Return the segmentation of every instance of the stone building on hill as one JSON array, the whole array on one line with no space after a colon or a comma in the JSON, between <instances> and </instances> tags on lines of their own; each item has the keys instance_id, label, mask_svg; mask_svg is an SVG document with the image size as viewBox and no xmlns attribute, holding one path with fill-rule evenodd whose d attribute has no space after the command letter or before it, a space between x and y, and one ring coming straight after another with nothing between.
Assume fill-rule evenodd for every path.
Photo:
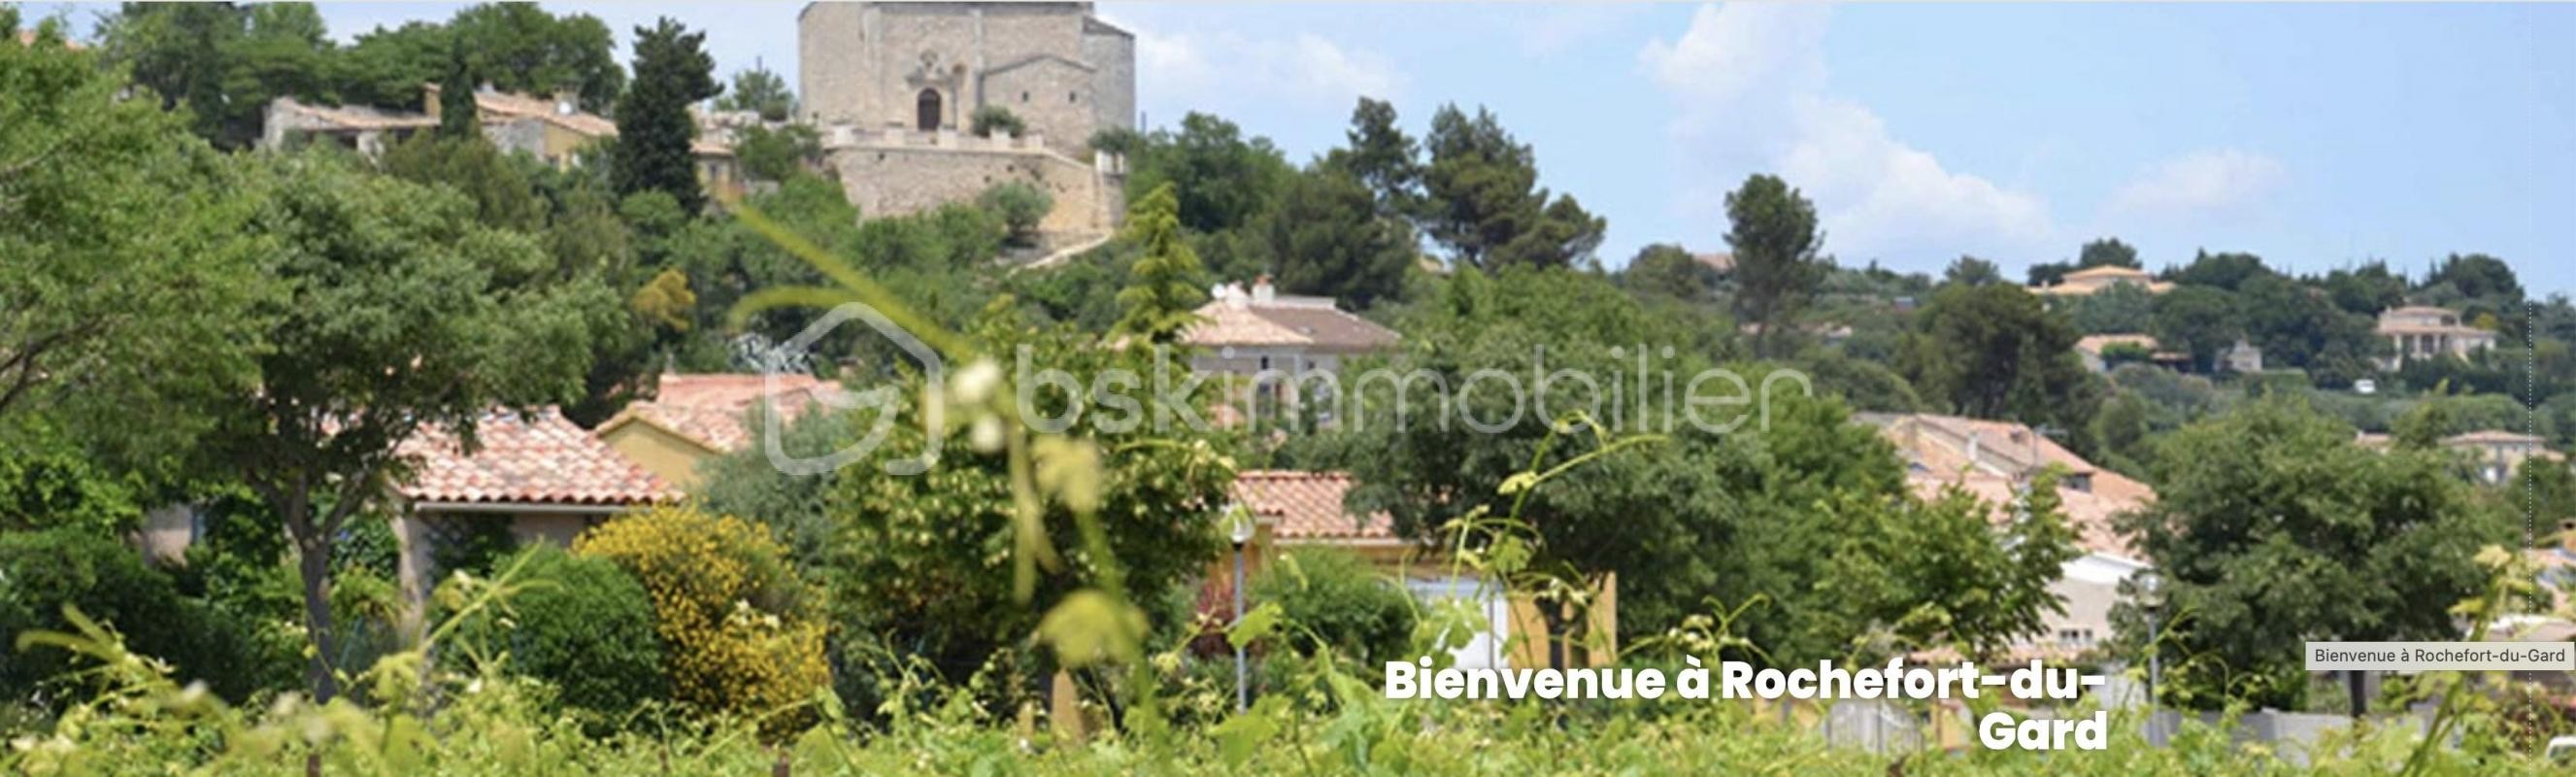
<instances>
[{"instance_id":1,"label":"stone building on hill","mask_svg":"<svg viewBox=\"0 0 2576 777\"><path fill-rule=\"evenodd\" d=\"M1026 122L1031 134L1046 138L1053 149L1079 149L1098 129L1134 129L1135 41L1131 34L1096 18L1088 2L1007 3L999 2L815 2L800 14L800 89L807 118L818 125L848 124L867 130L900 128L923 132L967 128L976 109L990 105L1006 108Z\"/></svg>"},{"instance_id":2,"label":"stone building on hill","mask_svg":"<svg viewBox=\"0 0 2576 777\"><path fill-rule=\"evenodd\" d=\"M1135 36L1094 16L1088 2L817 2L806 6L799 16L801 118L817 127L826 141L827 162L864 218L905 215L973 199L994 186L1014 182L1034 185L1054 200L1039 226L1043 244L1059 253L1094 246L1114 232L1124 213L1124 160L1088 147L1099 130L1135 130ZM1026 126L1024 132L979 136L972 133L973 114L985 106L1006 109Z\"/></svg>"}]
</instances>

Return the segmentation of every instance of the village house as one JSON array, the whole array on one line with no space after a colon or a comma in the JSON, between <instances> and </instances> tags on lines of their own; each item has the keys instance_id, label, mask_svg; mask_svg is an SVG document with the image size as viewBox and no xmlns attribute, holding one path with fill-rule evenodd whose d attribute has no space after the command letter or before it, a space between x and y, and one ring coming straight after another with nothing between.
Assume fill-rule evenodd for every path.
<instances>
[{"instance_id":1,"label":"village house","mask_svg":"<svg viewBox=\"0 0 2576 777\"><path fill-rule=\"evenodd\" d=\"M837 383L801 374L664 374L658 376L654 398L635 401L593 431L605 444L666 481L687 490L697 485L699 465L705 460L749 447L761 431L755 411L774 412L780 425L793 421L819 403L822 397L839 389Z\"/></svg>"},{"instance_id":2,"label":"village house","mask_svg":"<svg viewBox=\"0 0 2576 777\"><path fill-rule=\"evenodd\" d=\"M596 142L618 134L614 121L580 109L568 92L548 98L503 92L486 86L475 90L476 119L484 136L505 152L524 152L560 169L572 168ZM421 132L436 130L441 121L441 85L423 85L425 113L363 106L323 106L306 104L291 97L277 97L268 106L258 147L277 150L320 140L335 143L371 158L382 154L390 145ZM701 183L716 193L739 193L743 181L731 146L703 137L692 143Z\"/></svg>"},{"instance_id":3,"label":"village house","mask_svg":"<svg viewBox=\"0 0 2576 777\"><path fill-rule=\"evenodd\" d=\"M446 429L425 429L402 445L398 452L412 462L410 478L396 486L397 505L393 526L399 549L399 574L402 591L415 607L425 602L432 584L445 572L436 566L437 550L476 532L501 530L520 544L541 542L567 546L584 530L630 510L680 499L680 490L620 454L549 406L522 414L497 409L477 422L471 443Z\"/></svg>"},{"instance_id":4,"label":"village house","mask_svg":"<svg viewBox=\"0 0 2576 777\"><path fill-rule=\"evenodd\" d=\"M2459 313L2451 309L2427 306L2406 306L2383 311L2379 316L2374 332L2389 342L2391 349L2390 355L2381 359L2380 366L2388 371L2398 369L2409 360L2441 356L2465 358L2476 352L2493 347L2497 341L2495 332L2464 324Z\"/></svg>"},{"instance_id":5,"label":"village house","mask_svg":"<svg viewBox=\"0 0 2576 777\"><path fill-rule=\"evenodd\" d=\"M2103 265L2066 273L2057 284L2035 287L2030 290L2037 294L2062 297L2075 296L2089 296L2116 285L2125 284L2137 286L2152 294L2160 294L2172 289L2173 283L2156 281L2145 270L2121 266Z\"/></svg>"},{"instance_id":6,"label":"village house","mask_svg":"<svg viewBox=\"0 0 2576 777\"><path fill-rule=\"evenodd\" d=\"M1227 399L1229 406L1266 419L1283 408L1312 408L1328 423L1341 395L1341 366L1349 358L1392 350L1398 343L1396 332L1338 308L1332 298L1278 295L1265 275L1248 290L1237 284L1222 284L1211 290L1212 300L1196 310L1199 320L1183 331L1181 341L1200 350L1190 365L1195 372L1237 377L1241 390Z\"/></svg>"},{"instance_id":7,"label":"village house","mask_svg":"<svg viewBox=\"0 0 2576 777\"><path fill-rule=\"evenodd\" d=\"M2149 565L2113 524L2115 516L2148 506L2156 496L2145 484L2112 471L2101 469L2027 426L2017 423L1925 414L1860 414L1859 420L1878 427L1906 462L1909 488L1920 498L1934 499L1954 487L1994 508L1992 519L1999 524L2012 520L2025 490L2040 471L2053 466L2062 472L2058 485L2060 507L2082 555L2062 566L2062 577L2049 587L2066 611L2045 616L2044 633L2011 646L2011 658L2074 658L2103 645L2111 636L2110 611L2120 602L2120 584Z\"/></svg>"},{"instance_id":8,"label":"village house","mask_svg":"<svg viewBox=\"0 0 2576 777\"><path fill-rule=\"evenodd\" d=\"M2095 373L2106 373L2117 365L2116 360L2123 349L2133 349L2145 355L2143 360L2161 363L2168 354L2158 353L2156 339L2146 334L2101 334L2082 337L2076 342L2074 349L2088 370ZM2106 358L2105 350L2112 352L2111 358Z\"/></svg>"},{"instance_id":9,"label":"village house","mask_svg":"<svg viewBox=\"0 0 2576 777\"><path fill-rule=\"evenodd\" d=\"M2544 437L2502 430L2489 429L2468 432L2444 438L2440 443L2444 448L2463 452L2470 457L2480 480L2491 484L2504 482L2526 462L2536 458L2558 464L2564 460L2559 454L2546 448Z\"/></svg>"}]
</instances>

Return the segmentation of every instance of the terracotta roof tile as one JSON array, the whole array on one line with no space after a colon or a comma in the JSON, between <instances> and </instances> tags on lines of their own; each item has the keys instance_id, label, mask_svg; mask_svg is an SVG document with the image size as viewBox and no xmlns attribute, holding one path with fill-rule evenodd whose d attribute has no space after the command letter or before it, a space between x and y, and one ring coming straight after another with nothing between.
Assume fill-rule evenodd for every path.
<instances>
[{"instance_id":1,"label":"terracotta roof tile","mask_svg":"<svg viewBox=\"0 0 2576 777\"><path fill-rule=\"evenodd\" d=\"M1360 317L1333 307L1328 299L1320 300L1286 297L1274 302L1216 300L1197 309L1200 320L1184 331L1183 339L1190 344L1206 347L1239 346L1303 346L1327 350L1358 351L1393 347L1399 339L1393 331Z\"/></svg>"},{"instance_id":2,"label":"terracotta roof tile","mask_svg":"<svg viewBox=\"0 0 2576 777\"><path fill-rule=\"evenodd\" d=\"M1280 541L1357 540L1394 540L1390 518L1384 513L1373 514L1364 522L1347 511L1344 500L1354 481L1347 473L1272 470L1249 470L1238 473L1234 487L1236 497L1261 521L1273 524L1273 538Z\"/></svg>"},{"instance_id":3,"label":"terracotta roof tile","mask_svg":"<svg viewBox=\"0 0 2576 777\"><path fill-rule=\"evenodd\" d=\"M766 398L781 412L782 420L792 421L817 404L822 393L837 390L837 383L803 375L777 375L774 383L764 374L718 374L667 374L660 376L655 399L632 403L619 416L601 425L602 430L634 420L645 421L719 451L734 451L746 447L756 438L747 422L752 408Z\"/></svg>"},{"instance_id":4,"label":"terracotta roof tile","mask_svg":"<svg viewBox=\"0 0 2576 777\"><path fill-rule=\"evenodd\" d=\"M476 429L477 450L467 454L457 436L444 429L426 430L402 446L401 452L413 461L412 478L399 489L404 498L417 502L521 503L616 506L678 499L679 492L548 407L525 417L498 411L481 420Z\"/></svg>"}]
</instances>

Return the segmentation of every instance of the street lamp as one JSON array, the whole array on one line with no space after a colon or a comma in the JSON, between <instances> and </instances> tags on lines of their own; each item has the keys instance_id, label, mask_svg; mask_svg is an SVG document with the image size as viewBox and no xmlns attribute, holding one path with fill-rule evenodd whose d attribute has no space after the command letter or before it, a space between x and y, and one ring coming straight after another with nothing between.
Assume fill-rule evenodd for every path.
<instances>
[{"instance_id":1,"label":"street lamp","mask_svg":"<svg viewBox=\"0 0 2576 777\"><path fill-rule=\"evenodd\" d=\"M2159 615L2163 605L2160 575L2151 569L2140 573L2138 579L2139 602L2146 616L2149 632L2147 650L2148 676L2146 694L2149 709L2148 738L2151 745L2161 745L2161 726L2155 690L2160 680L2160 646Z\"/></svg>"},{"instance_id":2,"label":"street lamp","mask_svg":"<svg viewBox=\"0 0 2576 777\"><path fill-rule=\"evenodd\" d=\"M1234 551L1232 606L1234 621L1239 624L1244 614L1245 550L1254 533L1254 525L1249 511L1239 504L1228 504L1225 509L1229 517L1229 535ZM1238 642L1234 647L1235 669L1238 713L1248 709L1248 668L1245 647Z\"/></svg>"}]
</instances>

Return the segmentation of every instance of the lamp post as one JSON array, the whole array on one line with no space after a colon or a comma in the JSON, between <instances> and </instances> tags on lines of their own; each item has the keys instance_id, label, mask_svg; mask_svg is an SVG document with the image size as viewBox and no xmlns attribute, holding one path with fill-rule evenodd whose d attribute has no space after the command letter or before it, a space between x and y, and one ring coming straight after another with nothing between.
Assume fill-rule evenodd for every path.
<instances>
[{"instance_id":1,"label":"lamp post","mask_svg":"<svg viewBox=\"0 0 2576 777\"><path fill-rule=\"evenodd\" d=\"M1229 504L1226 509L1230 519L1229 535L1234 551L1234 561L1232 595L1232 608L1234 621L1239 623L1244 616L1245 550L1254 532L1254 526L1248 511L1238 504ZM1234 649L1237 708L1238 713L1248 709L1248 667L1245 646L1236 643Z\"/></svg>"},{"instance_id":2,"label":"lamp post","mask_svg":"<svg viewBox=\"0 0 2576 777\"><path fill-rule=\"evenodd\" d=\"M2161 745L2161 726L2155 690L2160 680L2160 611L2163 604L2160 575L2151 569L2140 573L2138 581L2140 604L2146 616L2149 631L2147 649L2148 676L2146 690L2149 712L2147 739L2151 745Z\"/></svg>"}]
</instances>

